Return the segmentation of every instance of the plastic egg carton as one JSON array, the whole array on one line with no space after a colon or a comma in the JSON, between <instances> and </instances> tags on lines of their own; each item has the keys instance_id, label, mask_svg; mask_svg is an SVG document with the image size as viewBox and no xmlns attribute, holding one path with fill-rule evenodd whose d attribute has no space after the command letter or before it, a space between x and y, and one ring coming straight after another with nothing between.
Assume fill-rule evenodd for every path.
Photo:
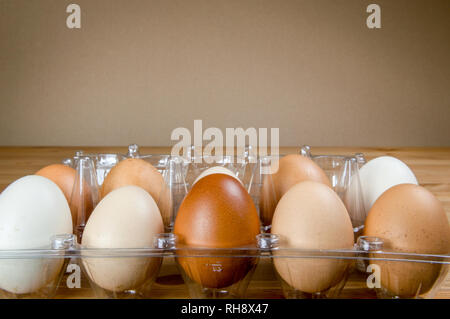
<instances>
[{"instance_id":1,"label":"plastic egg carton","mask_svg":"<svg viewBox=\"0 0 450 319\"><path fill-rule=\"evenodd\" d=\"M0 298L52 298L59 287L65 286L61 279L67 267L79 268L98 298L150 298L155 279L163 273L171 272L168 265L175 264L179 267L174 275L181 275L187 287L191 298L245 298L247 289L259 264L271 265L278 277L285 298L338 298L343 296L349 276L357 274L363 290L382 298L433 298L446 276L450 262L450 255L408 254L383 250L383 239L360 236L352 250L306 250L287 248L279 236L264 232L271 228L262 229L253 246L222 249L177 246L177 238L170 230L181 202L199 174L214 166L224 166L238 176L258 207L263 175L273 159L269 156L253 158L249 148L244 149L242 158L225 156L220 162L194 161L199 156L191 149L190 160L165 154L150 155L140 154L137 145L130 145L128 154L86 154L79 151L73 159L64 160L66 164L74 166L78 158L87 157L93 160L97 182L100 187L108 171L121 160L132 157L137 157L148 161L160 171L172 192L173 210L168 232L156 236L152 247L129 249L86 249L78 244L74 235L60 235L53 238L47 247L38 249L0 251ZM329 175L334 190L343 198L351 179L356 176L360 165L365 161L362 153L352 156L330 155L312 155L309 147L304 146L298 152L313 159ZM111 290L112 285L131 273L135 274L125 286ZM114 274L105 279L100 269L112 269ZM355 227L355 237L362 228ZM16 284L11 284L11 280L16 280ZM229 269L238 270L229 273Z\"/></svg>"},{"instance_id":2,"label":"plastic egg carton","mask_svg":"<svg viewBox=\"0 0 450 319\"><path fill-rule=\"evenodd\" d=\"M340 298L349 277L355 270L356 263L361 260L367 267L367 273L360 276L360 282L365 284L365 290L376 293L377 298L433 298L446 276L450 262L450 256L441 255L409 254L383 251L383 240L378 238L360 237L354 248L346 250L306 250L285 248L280 238L276 235L264 233L256 237L254 246L225 249L199 248L177 248L177 237L169 232L154 237L154 247L131 249L85 249L76 244L74 235L56 235L47 249L9 250L0 251L0 298L52 298L58 287L64 285L61 279L67 266L80 265L97 298L151 298L152 286L158 274L164 271L164 260L183 259L192 265L206 265L208 281L218 283L223 279L219 270L226 271L227 267L239 265L243 270L232 274L229 286L216 288L207 285L188 269L179 268L190 294L190 298L245 298L247 289L258 264L273 263L277 269L284 266L284 275L279 277L284 296L288 298ZM113 283L125 274L138 270L143 273L124 290L113 291L106 289L100 273L95 273L95 267L100 266L117 270L116 276L108 276L108 282ZM50 268L59 267L57 275L48 276ZM329 280L320 276L326 269L333 280ZM13 274L10 279L16 280L16 285L11 285L11 280L6 280L4 276ZM309 290L319 284L323 289L319 291ZM320 277L311 277L311 271Z\"/></svg>"},{"instance_id":3,"label":"plastic egg carton","mask_svg":"<svg viewBox=\"0 0 450 319\"><path fill-rule=\"evenodd\" d=\"M68 257L69 250L73 248L75 241L75 236L71 234L65 235L58 235L51 238L48 247L43 247L39 249L0 250L0 298L4 299L29 298L50 298L54 296L60 281L70 260Z\"/></svg>"}]
</instances>

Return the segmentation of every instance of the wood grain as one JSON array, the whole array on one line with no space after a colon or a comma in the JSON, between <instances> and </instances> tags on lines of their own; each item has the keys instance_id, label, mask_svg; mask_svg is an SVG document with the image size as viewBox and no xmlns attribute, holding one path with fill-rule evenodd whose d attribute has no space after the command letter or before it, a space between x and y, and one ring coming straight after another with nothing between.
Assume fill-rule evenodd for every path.
<instances>
[{"instance_id":1,"label":"wood grain","mask_svg":"<svg viewBox=\"0 0 450 319\"><path fill-rule=\"evenodd\" d=\"M450 221L450 148L423 148L419 147L397 148L340 147L312 147L313 154L350 154L361 152L369 159L379 156L386 155L397 157L411 167L418 179L420 184L429 189L443 204ZM65 158L73 156L77 150L83 150L87 153L127 153L127 147L0 147L0 191L15 180L25 175L32 174L44 166L60 162ZM261 260L250 283L247 295L248 298L283 298L281 287L275 276L270 260ZM177 274L177 270L173 261L167 260L164 265L163 269L152 290L151 298L188 298L188 291ZM342 297L349 298L373 298L376 296L372 292L365 288L365 277L355 272L351 276L344 289ZM70 289L65 286L66 277L64 277L57 292L56 298L95 298L95 294L84 277L81 289ZM140 147L141 154L155 154L170 153L170 147ZM435 297L450 299L450 273ZM299 151L299 147L287 147L279 150L281 154L295 153Z\"/></svg>"}]
</instances>

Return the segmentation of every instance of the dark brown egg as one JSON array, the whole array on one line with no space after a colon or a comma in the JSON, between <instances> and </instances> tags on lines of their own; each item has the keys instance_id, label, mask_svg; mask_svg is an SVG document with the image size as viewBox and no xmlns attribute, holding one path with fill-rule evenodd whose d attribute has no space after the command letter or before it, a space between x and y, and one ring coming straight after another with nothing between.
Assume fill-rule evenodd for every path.
<instances>
[{"instance_id":1,"label":"dark brown egg","mask_svg":"<svg viewBox=\"0 0 450 319\"><path fill-rule=\"evenodd\" d=\"M271 224L274 212L277 205L282 196L293 186L300 182L309 181L319 182L331 187L330 181L325 173L314 161L307 157L297 154L292 154L282 157L278 162L272 163L271 174L265 175L259 204L261 219L264 225L269 225Z\"/></svg>"},{"instance_id":2,"label":"dark brown egg","mask_svg":"<svg viewBox=\"0 0 450 319\"><path fill-rule=\"evenodd\" d=\"M213 174L203 178L196 183L183 201L179 209L174 226L174 232L178 237L180 246L187 248L191 247L224 248L255 246L256 236L260 231L260 224L256 208L249 194L236 178L223 174ZM211 288L220 288L230 286L243 278L253 267L256 262L256 258L223 257L223 253L220 257L214 257L214 252L208 251L209 257L179 257L178 261L189 277L204 286ZM194 252L187 249L183 254L190 254Z\"/></svg>"}]
</instances>

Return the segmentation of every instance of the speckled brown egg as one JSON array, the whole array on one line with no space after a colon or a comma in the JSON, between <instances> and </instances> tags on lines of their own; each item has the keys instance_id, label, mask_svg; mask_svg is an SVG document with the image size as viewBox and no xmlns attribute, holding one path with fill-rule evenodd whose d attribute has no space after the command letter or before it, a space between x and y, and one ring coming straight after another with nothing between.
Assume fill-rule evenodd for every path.
<instances>
[{"instance_id":1,"label":"speckled brown egg","mask_svg":"<svg viewBox=\"0 0 450 319\"><path fill-rule=\"evenodd\" d=\"M262 223L265 225L270 225L277 204L282 196L293 186L302 181L313 181L321 183L331 187L331 183L325 173L314 161L307 157L297 154L292 154L282 157L278 162L274 162L271 167L271 173L264 176L262 189L260 199L259 206Z\"/></svg>"},{"instance_id":2,"label":"speckled brown egg","mask_svg":"<svg viewBox=\"0 0 450 319\"><path fill-rule=\"evenodd\" d=\"M103 198L112 191L123 186L133 185L141 187L149 193L156 202L161 213L165 227L170 224L171 218L172 204L170 190L167 186L162 175L155 167L145 160L137 158L130 158L122 161L112 168L106 177L101 188L101 198Z\"/></svg>"},{"instance_id":3,"label":"speckled brown egg","mask_svg":"<svg viewBox=\"0 0 450 319\"><path fill-rule=\"evenodd\" d=\"M177 236L181 247L231 248L236 247L255 246L256 236L260 231L260 224L256 208L249 194L236 178L223 174L212 174L201 179L194 185L181 204L175 221L174 232ZM246 258L216 257L210 252L211 257L179 257L178 262L190 278L205 287L214 288L227 287L241 280L253 267L256 262L255 258L250 257ZM184 254L191 254L190 250L185 250Z\"/></svg>"},{"instance_id":4,"label":"speckled brown egg","mask_svg":"<svg viewBox=\"0 0 450 319\"><path fill-rule=\"evenodd\" d=\"M420 186L412 184L400 184L385 191L376 201L369 212L365 224L364 235L378 237L384 239L384 250L398 252L422 254L448 254L450 250L450 226L443 205L427 190ZM384 261L376 260L381 269L381 285L387 289L392 295L403 297L411 297L425 293L430 290L441 272L445 271L442 264L418 263L412 263L401 261Z\"/></svg>"}]
</instances>

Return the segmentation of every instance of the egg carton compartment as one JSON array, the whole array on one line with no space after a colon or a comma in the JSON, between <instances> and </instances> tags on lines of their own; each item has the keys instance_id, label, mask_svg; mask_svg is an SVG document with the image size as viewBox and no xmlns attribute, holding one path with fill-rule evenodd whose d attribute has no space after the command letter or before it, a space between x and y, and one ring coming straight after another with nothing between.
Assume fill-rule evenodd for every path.
<instances>
[{"instance_id":1,"label":"egg carton compartment","mask_svg":"<svg viewBox=\"0 0 450 319\"><path fill-rule=\"evenodd\" d=\"M130 144L128 147L128 151L126 154L114 153L99 153L101 154L86 153L82 150L77 151L72 158L67 158L62 161L65 165L72 167L76 169L76 162L79 157L89 157L94 163L98 186L102 186L104 179L111 169L121 161L130 158L140 158L150 163L164 176L166 176L170 161L174 157L169 154L141 154L139 146L136 144ZM182 170L181 174L185 177L187 168L187 163L186 159L179 157L182 162L181 166Z\"/></svg>"},{"instance_id":2,"label":"egg carton compartment","mask_svg":"<svg viewBox=\"0 0 450 319\"><path fill-rule=\"evenodd\" d=\"M79 258L75 260L76 264L80 266L84 274L87 278L97 298L112 298L116 299L147 298L150 296L152 286L160 270L163 259L163 252L156 250L147 249L146 254L133 256L130 250L114 251L108 250L106 254L100 249L81 249Z\"/></svg>"},{"instance_id":3,"label":"egg carton compartment","mask_svg":"<svg viewBox=\"0 0 450 319\"><path fill-rule=\"evenodd\" d=\"M350 216L354 230L356 240L362 233L367 212L364 207L363 193L361 187L359 175L359 169L366 161L363 153L357 153L351 156L345 155L328 155L312 154L310 147L306 145L299 148L298 154L309 158L313 161L324 171L330 182L332 188L338 195L343 202ZM278 197L272 177L273 171L272 166L286 155L267 156L259 156L257 159L257 164L253 171L252 182L248 189L258 210L263 228L266 232L270 231L272 217Z\"/></svg>"},{"instance_id":4,"label":"egg carton compartment","mask_svg":"<svg viewBox=\"0 0 450 319\"><path fill-rule=\"evenodd\" d=\"M450 263L450 255L426 254L421 254L398 252L389 249L389 242L385 241L381 238L366 236L360 236L355 246L359 251L357 256L365 258L358 258L365 267L367 273L370 274L368 279L374 287L378 298L386 298L390 299L405 298L433 298L447 275Z\"/></svg>"},{"instance_id":5,"label":"egg carton compartment","mask_svg":"<svg viewBox=\"0 0 450 319\"><path fill-rule=\"evenodd\" d=\"M74 245L75 241L75 236L71 234L66 235L58 235L53 237L49 246L38 249L4 250L0 250L0 299L23 299L50 298L54 296L69 261L66 255L68 249Z\"/></svg>"},{"instance_id":6,"label":"egg carton compartment","mask_svg":"<svg viewBox=\"0 0 450 319\"><path fill-rule=\"evenodd\" d=\"M350 156L346 155L318 155L312 154L310 146L305 145L300 148L300 154L310 158L321 167L329 179L332 187L342 200L348 211L354 227L355 234L360 235L368 212L366 210L364 206L363 194L359 174L359 169L367 162L363 153L356 153Z\"/></svg>"},{"instance_id":7,"label":"egg carton compartment","mask_svg":"<svg viewBox=\"0 0 450 319\"><path fill-rule=\"evenodd\" d=\"M79 230L77 228L79 240L81 240L81 234L83 230L89 214L99 202L103 184L106 177L113 168L122 161L132 158L140 159L149 163L156 168L163 178L167 188L154 198L155 201L162 210L162 215L165 228L168 232L172 229L176 213L180 204L188 190L188 185L185 180L188 167L186 160L180 157L174 156L167 154L141 154L139 150L139 146L135 144L129 145L127 154L89 154L82 151L77 151L73 158L63 159L63 163L76 169L78 175L76 179L76 184L85 186L86 191L80 189L75 200L79 202L82 197L86 203L86 196L94 198L88 198L91 203L89 207L85 208L89 212L84 212L84 217L77 222ZM95 190L96 196L91 196ZM80 186L75 185L74 189Z\"/></svg>"},{"instance_id":8,"label":"egg carton compartment","mask_svg":"<svg viewBox=\"0 0 450 319\"><path fill-rule=\"evenodd\" d=\"M196 249L185 249L176 251L176 260L178 268L188 288L189 292L191 298L199 299L238 298L244 298L246 294L248 286L258 263L258 255L252 250L243 251L229 250L225 249L219 250L211 250L206 248L202 250Z\"/></svg>"},{"instance_id":9,"label":"egg carton compartment","mask_svg":"<svg viewBox=\"0 0 450 319\"><path fill-rule=\"evenodd\" d=\"M95 166L95 170L97 181L97 183L100 187L103 183L104 179L111 169L120 161L126 158L126 155L118 154L111 154L113 153L107 154L108 153L102 154L92 154L86 153L81 150L75 153L74 157L65 159L61 162L66 165L76 169L77 167L77 159L84 156L90 158L94 162Z\"/></svg>"}]
</instances>

